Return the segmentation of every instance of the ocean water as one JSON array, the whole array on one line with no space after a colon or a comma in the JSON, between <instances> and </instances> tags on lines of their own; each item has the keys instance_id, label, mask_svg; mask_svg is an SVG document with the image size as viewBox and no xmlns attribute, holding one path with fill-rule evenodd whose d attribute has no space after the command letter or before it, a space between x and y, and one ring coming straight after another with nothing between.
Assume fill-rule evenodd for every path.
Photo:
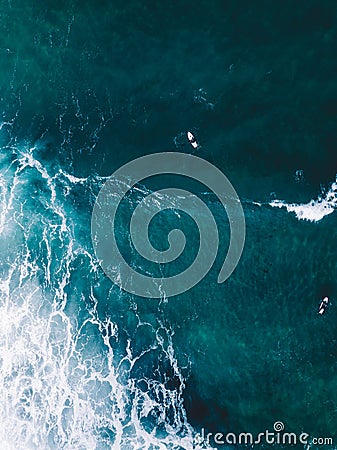
<instances>
[{"instance_id":1,"label":"ocean water","mask_svg":"<svg viewBox=\"0 0 337 450\"><path fill-rule=\"evenodd\" d=\"M0 4L0 150L0 313L0 448L5 450L54 449L66 450L235 448L239 446L196 442L197 432L262 432L281 420L287 431L334 439L327 446L311 444L306 448L337 448L337 437L336 210L337 200L337 86L336 81L337 7L334 1L223 1L178 2L62 1L3 0ZM202 185L168 175L134 187L125 201L126 217L143 197L171 184L194 191L206 204L218 225L220 244L214 266L199 284L178 296L149 299L124 292L105 275L95 255L91 239L91 215L97 195L109 176L124 164L140 156L166 151L192 153L214 164L229 178L241 200L246 222L246 242L240 262L231 277L222 285L216 282L229 242L229 219L215 196ZM197 230L189 217L175 209L161 214L150 229L154 246L166 250L168 232L176 227L185 232L189 245L169 273L179 273L194 260L199 243ZM129 243L128 228L122 220L117 227L120 245L139 270L156 277L159 268L140 260ZM327 294L332 303L324 316L317 315L319 300ZM195 152L186 139L186 130L193 131L200 145Z\"/></svg>"}]
</instances>

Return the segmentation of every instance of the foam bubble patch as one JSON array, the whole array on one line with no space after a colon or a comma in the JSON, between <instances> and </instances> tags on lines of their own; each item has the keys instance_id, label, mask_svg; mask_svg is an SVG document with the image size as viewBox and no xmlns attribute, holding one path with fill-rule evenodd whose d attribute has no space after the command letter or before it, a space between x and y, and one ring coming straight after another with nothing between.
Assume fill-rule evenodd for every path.
<instances>
[{"instance_id":1,"label":"foam bubble patch","mask_svg":"<svg viewBox=\"0 0 337 450\"><path fill-rule=\"evenodd\" d=\"M337 182L333 182L329 190L325 196L320 197L316 200L311 200L310 202L302 204L291 203L289 204L284 201L280 200L274 200L268 204L273 207L284 208L289 212L294 212L298 220L306 220L312 222L319 222L325 217L333 213L337 206Z\"/></svg>"}]
</instances>

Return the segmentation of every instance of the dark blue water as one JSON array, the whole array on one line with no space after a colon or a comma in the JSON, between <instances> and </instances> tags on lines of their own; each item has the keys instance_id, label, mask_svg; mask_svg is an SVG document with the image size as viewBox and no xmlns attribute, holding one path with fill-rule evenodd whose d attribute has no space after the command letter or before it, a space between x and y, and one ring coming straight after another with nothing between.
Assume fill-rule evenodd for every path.
<instances>
[{"instance_id":1,"label":"dark blue water","mask_svg":"<svg viewBox=\"0 0 337 450\"><path fill-rule=\"evenodd\" d=\"M157 3L92 1L27 2L10 0L0 2L0 87L1 115L0 230L1 255L0 278L0 313L1 440L5 449L192 449L197 431L260 433L282 420L287 432L306 432L312 437L332 437L335 443L311 448L335 448L337 440L336 295L336 235L337 111L336 58L337 8L334 1L265 2L225 1ZM130 209L148 193L178 182L180 188L192 189L204 200L218 224L220 240L218 256L208 275L191 290L173 298L146 299L123 291L106 277L94 255L90 230L92 209L99 191L110 174L134 158L163 151L193 153L217 166L230 180L241 199L246 221L246 244L239 265L224 285L216 282L229 241L228 219L217 198L202 186L171 176L155 180L131 191L125 206ZM169 230L179 226L190 240L183 257L170 271L180 271L194 259L198 245L198 234L189 217L171 211L154 221L151 234L154 246L165 249ZM120 221L118 241L139 270L155 275L158 267L144 264L128 244L128 227ZM317 314L319 300L327 294L332 302L324 317ZM192 130L200 145L195 152L186 138L186 130Z\"/></svg>"}]
</instances>

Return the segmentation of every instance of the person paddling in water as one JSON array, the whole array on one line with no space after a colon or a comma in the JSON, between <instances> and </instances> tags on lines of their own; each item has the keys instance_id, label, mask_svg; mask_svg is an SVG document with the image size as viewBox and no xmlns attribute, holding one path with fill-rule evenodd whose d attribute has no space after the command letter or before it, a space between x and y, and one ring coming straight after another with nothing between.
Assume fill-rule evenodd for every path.
<instances>
[{"instance_id":1,"label":"person paddling in water","mask_svg":"<svg viewBox=\"0 0 337 450\"><path fill-rule=\"evenodd\" d=\"M329 299L328 297L324 297L322 301L320 303L318 311L318 314L323 315L328 307L329 303Z\"/></svg>"},{"instance_id":2,"label":"person paddling in water","mask_svg":"<svg viewBox=\"0 0 337 450\"><path fill-rule=\"evenodd\" d=\"M194 135L189 131L187 133L187 137L190 143L195 150L198 146L198 144Z\"/></svg>"}]
</instances>

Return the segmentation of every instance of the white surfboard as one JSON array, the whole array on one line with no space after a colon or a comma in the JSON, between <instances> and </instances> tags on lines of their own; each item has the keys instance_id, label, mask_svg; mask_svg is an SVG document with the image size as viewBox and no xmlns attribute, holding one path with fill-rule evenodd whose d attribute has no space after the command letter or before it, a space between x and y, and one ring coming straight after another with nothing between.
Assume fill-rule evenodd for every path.
<instances>
[{"instance_id":1,"label":"white surfboard","mask_svg":"<svg viewBox=\"0 0 337 450\"><path fill-rule=\"evenodd\" d=\"M189 141L192 146L192 147L196 149L198 146L198 144L194 135L189 131L187 133L187 137Z\"/></svg>"},{"instance_id":2,"label":"white surfboard","mask_svg":"<svg viewBox=\"0 0 337 450\"><path fill-rule=\"evenodd\" d=\"M318 313L318 314L323 315L325 312L329 304L329 299L328 297L324 297L319 306Z\"/></svg>"}]
</instances>

